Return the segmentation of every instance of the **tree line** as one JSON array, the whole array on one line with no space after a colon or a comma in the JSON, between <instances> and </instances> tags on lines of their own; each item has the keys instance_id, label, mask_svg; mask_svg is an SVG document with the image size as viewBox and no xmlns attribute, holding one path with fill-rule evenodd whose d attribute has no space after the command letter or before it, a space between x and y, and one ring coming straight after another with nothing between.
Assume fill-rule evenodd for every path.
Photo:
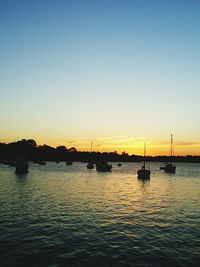
<instances>
[{"instance_id":1,"label":"tree line","mask_svg":"<svg viewBox=\"0 0 200 267\"><path fill-rule=\"evenodd\" d=\"M137 155L130 155L125 152L119 154L115 151L116 152L87 152L77 151L76 147L67 148L63 145L58 146L55 148L45 144L43 145L37 145L36 141L32 139L22 139L22 140L9 143L0 143L0 162L9 161L14 161L21 157L25 158L30 161L53 161L58 162L62 161L83 162L94 162L101 160L112 162L140 162L144 160L143 156ZM188 156L173 156L173 162L183 162L200 163L200 156L186 155ZM171 160L169 156L146 156L146 161L167 162Z\"/></svg>"}]
</instances>

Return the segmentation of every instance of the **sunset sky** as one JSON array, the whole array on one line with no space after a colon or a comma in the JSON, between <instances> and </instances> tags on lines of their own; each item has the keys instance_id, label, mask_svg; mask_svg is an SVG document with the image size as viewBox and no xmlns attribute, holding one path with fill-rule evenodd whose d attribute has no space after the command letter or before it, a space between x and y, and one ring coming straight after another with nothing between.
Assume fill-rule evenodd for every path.
<instances>
[{"instance_id":1,"label":"sunset sky","mask_svg":"<svg viewBox=\"0 0 200 267\"><path fill-rule=\"evenodd\" d=\"M79 150L89 150L91 139L93 143L93 149L97 151L126 151L130 154L143 154L144 140L147 140L147 155L169 154L170 133L174 135L175 155L200 154L200 1L194 0L170 0L166 1L146 0L73 0L0 0L0 142L10 142L16 140L32 138L40 144L75 146Z\"/></svg>"}]
</instances>

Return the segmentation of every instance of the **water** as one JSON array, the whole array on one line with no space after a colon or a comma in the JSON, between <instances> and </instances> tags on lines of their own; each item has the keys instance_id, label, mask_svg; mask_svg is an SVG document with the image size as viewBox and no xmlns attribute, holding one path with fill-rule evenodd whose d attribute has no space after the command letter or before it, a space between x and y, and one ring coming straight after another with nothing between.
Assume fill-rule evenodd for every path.
<instances>
[{"instance_id":1,"label":"water","mask_svg":"<svg viewBox=\"0 0 200 267\"><path fill-rule=\"evenodd\" d=\"M28 175L19 177L15 175L13 168L0 164L0 266L43 266L166 266L200 266L200 164L177 164L177 174L167 174L160 171L158 163L149 163L152 172L150 181L143 182L137 179L136 172L141 165L137 163L124 163L119 168L115 162L111 173L98 173L94 170L87 170L85 163L75 163L71 166L67 166L63 163L47 163L46 167L30 164Z\"/></svg>"}]
</instances>

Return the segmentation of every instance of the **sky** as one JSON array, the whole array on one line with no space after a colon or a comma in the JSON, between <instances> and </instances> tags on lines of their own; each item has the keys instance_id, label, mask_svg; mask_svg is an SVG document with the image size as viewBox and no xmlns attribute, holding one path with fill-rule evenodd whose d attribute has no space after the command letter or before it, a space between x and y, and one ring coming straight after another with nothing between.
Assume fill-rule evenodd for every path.
<instances>
[{"instance_id":1,"label":"sky","mask_svg":"<svg viewBox=\"0 0 200 267\"><path fill-rule=\"evenodd\" d=\"M68 148L74 146L79 150L89 150L92 139L94 151L125 151L131 154L143 154L144 139L147 141L147 155L160 155L169 154L170 135L173 134L176 155L200 155L200 109L199 105L200 93L199 87L200 83L200 0L170 0L166 1L152 0L80 0L0 0L0 142L10 142L16 140L33 138L39 144L46 144L54 146L64 145Z\"/></svg>"}]
</instances>

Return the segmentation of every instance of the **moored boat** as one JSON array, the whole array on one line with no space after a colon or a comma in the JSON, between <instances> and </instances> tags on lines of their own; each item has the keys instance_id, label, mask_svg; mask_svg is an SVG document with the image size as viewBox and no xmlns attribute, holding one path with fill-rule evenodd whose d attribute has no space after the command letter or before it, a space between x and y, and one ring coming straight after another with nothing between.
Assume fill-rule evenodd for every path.
<instances>
[{"instance_id":1,"label":"moored boat","mask_svg":"<svg viewBox=\"0 0 200 267\"><path fill-rule=\"evenodd\" d=\"M137 171L138 177L140 179L150 179L150 177L151 171L144 168L146 167L144 166L143 165L141 169Z\"/></svg>"},{"instance_id":2,"label":"moored boat","mask_svg":"<svg viewBox=\"0 0 200 267\"><path fill-rule=\"evenodd\" d=\"M171 163L167 164L166 164L164 168L164 171L168 173L175 173L176 171L176 166Z\"/></svg>"},{"instance_id":3,"label":"moored boat","mask_svg":"<svg viewBox=\"0 0 200 267\"><path fill-rule=\"evenodd\" d=\"M87 165L87 169L94 169L94 164L92 163L88 163Z\"/></svg>"},{"instance_id":4,"label":"moored boat","mask_svg":"<svg viewBox=\"0 0 200 267\"><path fill-rule=\"evenodd\" d=\"M167 173L175 173L176 171L176 167L177 166L173 165L172 161L173 155L173 138L171 133L171 143L170 156L170 160L171 162L166 164L165 166L161 166L160 169L165 171Z\"/></svg>"},{"instance_id":5,"label":"moored boat","mask_svg":"<svg viewBox=\"0 0 200 267\"><path fill-rule=\"evenodd\" d=\"M146 165L145 167L146 163L146 142L145 140L144 149L144 161L143 165L140 170L137 171L138 177L138 179L142 179L147 180L145 179L150 179L150 177L151 171L146 169Z\"/></svg>"},{"instance_id":6,"label":"moored boat","mask_svg":"<svg viewBox=\"0 0 200 267\"><path fill-rule=\"evenodd\" d=\"M27 174L28 172L28 161L25 159L18 159L16 162L16 168L15 173L18 174Z\"/></svg>"},{"instance_id":7,"label":"moored boat","mask_svg":"<svg viewBox=\"0 0 200 267\"><path fill-rule=\"evenodd\" d=\"M46 162L44 161L38 160L34 160L33 163L40 165L46 165Z\"/></svg>"},{"instance_id":8,"label":"moored boat","mask_svg":"<svg viewBox=\"0 0 200 267\"><path fill-rule=\"evenodd\" d=\"M106 172L111 171L112 167L112 165L107 163L106 161L100 161L95 164L96 166L96 170L99 172Z\"/></svg>"},{"instance_id":9,"label":"moored boat","mask_svg":"<svg viewBox=\"0 0 200 267\"><path fill-rule=\"evenodd\" d=\"M90 161L89 163L88 161L87 168L88 169L94 169L94 165L92 161ZM92 153L92 140L91 143L91 148L90 153Z\"/></svg>"}]
</instances>

